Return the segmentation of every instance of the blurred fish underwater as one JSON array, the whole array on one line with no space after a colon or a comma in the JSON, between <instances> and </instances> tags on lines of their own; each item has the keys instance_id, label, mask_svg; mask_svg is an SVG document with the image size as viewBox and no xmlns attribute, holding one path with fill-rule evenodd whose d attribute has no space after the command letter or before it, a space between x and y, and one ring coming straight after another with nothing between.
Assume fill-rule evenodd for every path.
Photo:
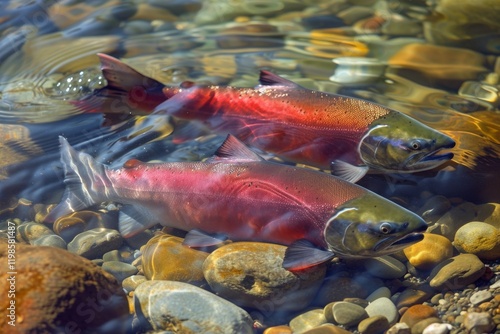
<instances>
[{"instance_id":1,"label":"blurred fish underwater","mask_svg":"<svg viewBox=\"0 0 500 334\"><path fill-rule=\"evenodd\" d=\"M467 253L454 233L471 221L489 224L497 229L485 234L497 235L500 197L500 115L499 110L500 64L499 11L495 1L476 2L468 0L458 5L452 1L326 0L315 1L281 0L209 0L51 1L13 0L0 2L0 232L6 241L9 222L15 222L17 244L56 245L97 262L104 254L86 256L78 236L100 229L118 230L121 203L107 200L56 220L53 225L43 223L48 212L63 198L66 185L58 138L62 135L72 147L114 170L121 170L132 159L153 163L206 162L221 145L230 131L266 160L289 168L341 175L360 186L421 216L430 227L426 233L445 237L453 255ZM331 302L343 299L321 289L347 277L357 282L374 281L361 264L335 260L317 271L320 283L290 283L297 292L274 288L283 297L257 297L243 291L259 285L255 272L268 273L263 269L245 271L247 279L234 285L236 292L204 276L200 285L250 312L250 331L263 332L268 326L290 324L292 317L312 306L324 307ZM346 117L344 121L363 125L355 134L342 132L326 145L301 127L302 123L312 121L308 113L279 128L235 117L227 111L260 113L277 124L291 113L282 106L292 102L297 112L319 101L304 95L306 91L322 100L345 95L349 111L354 100L359 104L359 118ZM128 261L148 279L158 276L162 265L154 265L162 244L153 234L169 233L183 239L186 233L154 226L138 234L138 239L127 238L107 249L131 253L143 263ZM391 293L401 293L406 288L430 284L429 274L399 252L394 257L413 267L404 273L417 277L391 287ZM169 331L144 312L138 295L135 314L141 324L122 322L119 331L143 332L150 328ZM369 126L385 115L361 112L370 107L397 115L399 122L379 133ZM239 95L264 93L272 88L281 103L254 102L244 106L235 102ZM16 300L27 311L16 310L28 332L31 301ZM109 330L104 321L87 326L82 317L81 328ZM368 294L355 294L356 288L347 287L348 297L367 298ZM201 252L204 258L215 256L227 246L227 240L212 254ZM482 261L499 259L496 255L477 253ZM411 155L412 144L424 149L420 155ZM200 112L212 113L200 127ZM140 248L146 244L157 251L141 253ZM48 332L66 324L54 320ZM422 163L419 168L401 168L417 161ZM119 317L114 313L112 326L117 326ZM324 134L336 129L333 121ZM356 324L343 327L356 332ZM326 110L324 116L339 121ZM261 305L273 304L273 312ZM321 129L322 123L316 119L314 125ZM463 330L463 324L449 323ZM498 273L486 262L490 271Z\"/></svg>"}]
</instances>

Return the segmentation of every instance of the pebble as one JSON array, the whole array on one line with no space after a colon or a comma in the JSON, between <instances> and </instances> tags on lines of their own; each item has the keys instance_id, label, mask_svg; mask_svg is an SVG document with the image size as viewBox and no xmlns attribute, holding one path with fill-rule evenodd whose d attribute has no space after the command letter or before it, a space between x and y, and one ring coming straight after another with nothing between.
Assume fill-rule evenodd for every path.
<instances>
[{"instance_id":1,"label":"pebble","mask_svg":"<svg viewBox=\"0 0 500 334\"><path fill-rule=\"evenodd\" d=\"M387 330L386 334L411 334L411 330L409 326L405 323L400 322L395 324L392 327Z\"/></svg>"},{"instance_id":2,"label":"pebble","mask_svg":"<svg viewBox=\"0 0 500 334\"><path fill-rule=\"evenodd\" d=\"M146 281L147 281L146 277L142 275L133 275L126 277L122 282L122 286L127 293L134 291L137 287L137 286Z\"/></svg>"},{"instance_id":3,"label":"pebble","mask_svg":"<svg viewBox=\"0 0 500 334\"><path fill-rule=\"evenodd\" d=\"M406 273L406 266L400 261L391 256L380 256L382 257L368 258L363 261L364 266L368 273L376 277L383 279L394 279L403 277Z\"/></svg>"},{"instance_id":4,"label":"pebble","mask_svg":"<svg viewBox=\"0 0 500 334\"><path fill-rule=\"evenodd\" d=\"M430 306L421 304L417 304L410 307L404 313L401 317L400 322L406 323L411 329L417 322L432 317L436 317L438 313L437 310Z\"/></svg>"},{"instance_id":5,"label":"pebble","mask_svg":"<svg viewBox=\"0 0 500 334\"><path fill-rule=\"evenodd\" d=\"M101 258L106 252L119 248L123 242L123 238L117 230L102 228L95 228L78 234L68 245L68 250L76 254L89 259Z\"/></svg>"},{"instance_id":6,"label":"pebble","mask_svg":"<svg viewBox=\"0 0 500 334\"><path fill-rule=\"evenodd\" d=\"M53 227L54 232L63 238L68 243L72 240L79 234L87 230L102 227L102 228L117 229L117 223L116 214L110 211L106 213L98 212L87 210L83 210L81 211L77 211L66 216L61 217L54 222Z\"/></svg>"},{"instance_id":7,"label":"pebble","mask_svg":"<svg viewBox=\"0 0 500 334\"><path fill-rule=\"evenodd\" d=\"M453 256L453 244L445 237L437 234L423 233L424 239L404 249L404 253L411 265L418 269L425 270L430 270L443 261Z\"/></svg>"},{"instance_id":8,"label":"pebble","mask_svg":"<svg viewBox=\"0 0 500 334\"><path fill-rule=\"evenodd\" d=\"M366 310L362 307L358 305L352 303L346 302L336 302L331 308L332 315L334 319L336 324L347 326L351 326L356 325L362 320L368 317ZM329 317L325 315L325 318L328 319Z\"/></svg>"},{"instance_id":9,"label":"pebble","mask_svg":"<svg viewBox=\"0 0 500 334\"><path fill-rule=\"evenodd\" d=\"M103 269L111 274L120 282L121 282L126 278L132 275L135 275L138 271L138 269L134 266L130 264L117 261L107 261L102 264L102 269Z\"/></svg>"},{"instance_id":10,"label":"pebble","mask_svg":"<svg viewBox=\"0 0 500 334\"><path fill-rule=\"evenodd\" d=\"M365 309L369 317L379 316L383 316L387 318L390 325L396 323L399 317L399 314L393 302L389 298L383 297L370 303Z\"/></svg>"},{"instance_id":11,"label":"pebble","mask_svg":"<svg viewBox=\"0 0 500 334\"><path fill-rule=\"evenodd\" d=\"M448 198L444 196L440 195L436 195L429 198L425 203L416 213L420 215L426 222L434 223L444 214L451 209L451 204Z\"/></svg>"},{"instance_id":12,"label":"pebble","mask_svg":"<svg viewBox=\"0 0 500 334\"><path fill-rule=\"evenodd\" d=\"M334 82L345 84L354 84L369 83L377 80L383 76L386 66L384 63L374 58L352 57L339 57L332 60L337 66L335 69L334 73L329 79Z\"/></svg>"},{"instance_id":13,"label":"pebble","mask_svg":"<svg viewBox=\"0 0 500 334\"><path fill-rule=\"evenodd\" d=\"M150 239L146 245L142 248L142 261L144 274L148 280L167 280L178 281L195 284L199 286L205 282L203 271L203 264L208 255L208 253L190 248L182 244L184 239L166 234L161 234Z\"/></svg>"},{"instance_id":14,"label":"pebble","mask_svg":"<svg viewBox=\"0 0 500 334\"><path fill-rule=\"evenodd\" d=\"M430 286L438 290L453 290L462 288L474 282L482 276L486 269L484 264L476 255L470 254L460 254L440 264L432 270L429 277L430 281Z\"/></svg>"},{"instance_id":15,"label":"pebble","mask_svg":"<svg viewBox=\"0 0 500 334\"><path fill-rule=\"evenodd\" d=\"M43 224L32 222L26 222L28 223L23 223L17 226L17 232L16 237L19 242L24 242L32 244L36 240L41 237L48 235L52 235L55 233L50 229Z\"/></svg>"},{"instance_id":16,"label":"pebble","mask_svg":"<svg viewBox=\"0 0 500 334\"><path fill-rule=\"evenodd\" d=\"M133 251L128 250L113 250L104 254L102 258L104 262L109 261L118 261L128 263L130 264L135 260Z\"/></svg>"},{"instance_id":17,"label":"pebble","mask_svg":"<svg viewBox=\"0 0 500 334\"><path fill-rule=\"evenodd\" d=\"M293 332L294 333L302 333L309 330L326 323L327 321L323 313L323 309L312 309L295 317L290 321L289 325Z\"/></svg>"},{"instance_id":18,"label":"pebble","mask_svg":"<svg viewBox=\"0 0 500 334\"><path fill-rule=\"evenodd\" d=\"M15 306L16 322L10 333L24 333L45 332L49 333L62 332L74 332L97 333L108 332L123 333L128 323L129 313L128 303L125 293L114 277L88 260L67 251L55 247L33 246L21 244L16 244L15 275ZM1 263L7 264L7 242L0 240L0 259ZM0 284L0 291L6 306L9 284ZM11 320L4 314L0 319L0 328L10 328L6 322ZM2 270L0 274L1 282L6 282L10 275L7 270Z\"/></svg>"},{"instance_id":19,"label":"pebble","mask_svg":"<svg viewBox=\"0 0 500 334\"><path fill-rule=\"evenodd\" d=\"M429 325L423 330L422 334L448 334L453 327L449 324L439 323L434 323Z\"/></svg>"},{"instance_id":20,"label":"pebble","mask_svg":"<svg viewBox=\"0 0 500 334\"><path fill-rule=\"evenodd\" d=\"M400 309L404 307L408 307L416 304L421 303L429 299L432 295L435 290L426 284L421 285L417 288L411 287L407 288L397 297L396 302L397 308Z\"/></svg>"},{"instance_id":21,"label":"pebble","mask_svg":"<svg viewBox=\"0 0 500 334\"><path fill-rule=\"evenodd\" d=\"M469 312L465 317L464 321L464 325L467 330L469 334L479 334L488 333L492 332L495 327L495 324L490 314L486 312Z\"/></svg>"},{"instance_id":22,"label":"pebble","mask_svg":"<svg viewBox=\"0 0 500 334\"><path fill-rule=\"evenodd\" d=\"M470 302L474 305L478 305L484 302L486 302L492 299L493 297L492 293L490 291L486 290L481 290L471 295L470 300Z\"/></svg>"},{"instance_id":23,"label":"pebble","mask_svg":"<svg viewBox=\"0 0 500 334\"><path fill-rule=\"evenodd\" d=\"M31 244L35 246L48 246L55 247L63 249L67 249L67 245L65 241L59 236L55 234L51 234L49 235L44 235L34 240Z\"/></svg>"},{"instance_id":24,"label":"pebble","mask_svg":"<svg viewBox=\"0 0 500 334\"><path fill-rule=\"evenodd\" d=\"M326 270L325 266L320 266L298 273L293 273L283 268L282 264L286 247L281 245L253 242L237 242L222 246L209 255L203 265L203 272L206 280L214 292L238 305L253 308L265 313L270 314L276 311L289 311L302 309L310 304L317 292L323 280Z\"/></svg>"},{"instance_id":25,"label":"pebble","mask_svg":"<svg viewBox=\"0 0 500 334\"><path fill-rule=\"evenodd\" d=\"M457 232L456 232L453 244L458 251L462 253L468 253L477 255L482 260L495 260L500 258L500 230L489 224L482 222L470 222L459 228Z\"/></svg>"},{"instance_id":26,"label":"pebble","mask_svg":"<svg viewBox=\"0 0 500 334\"><path fill-rule=\"evenodd\" d=\"M172 281L147 281L142 283L135 289L134 294L136 313L140 323L145 325L149 324L155 331L167 331L179 333L230 333L253 334L253 322L247 312L233 304L209 292L188 283Z\"/></svg>"},{"instance_id":27,"label":"pebble","mask_svg":"<svg viewBox=\"0 0 500 334\"><path fill-rule=\"evenodd\" d=\"M384 316L373 316L368 318L361 321L358 326L358 331L362 334L381 334L388 330L390 326L388 319Z\"/></svg>"}]
</instances>

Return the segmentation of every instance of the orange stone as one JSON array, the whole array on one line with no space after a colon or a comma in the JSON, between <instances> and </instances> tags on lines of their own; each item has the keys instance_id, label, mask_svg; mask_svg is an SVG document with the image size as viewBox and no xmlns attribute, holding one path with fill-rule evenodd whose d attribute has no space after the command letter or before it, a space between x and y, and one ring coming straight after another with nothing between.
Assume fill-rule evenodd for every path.
<instances>
[{"instance_id":1,"label":"orange stone","mask_svg":"<svg viewBox=\"0 0 500 334\"><path fill-rule=\"evenodd\" d=\"M142 249L142 261L144 274L148 280L169 280L190 283L197 285L204 283L204 279L202 267L208 253L192 249L182 244L184 239L166 234L159 234L148 241L148 242Z\"/></svg>"},{"instance_id":2,"label":"orange stone","mask_svg":"<svg viewBox=\"0 0 500 334\"><path fill-rule=\"evenodd\" d=\"M437 310L430 306L425 305L421 304L417 304L410 307L408 309L401 317L400 321L405 323L411 328L417 323L422 320L433 317L437 317L438 313Z\"/></svg>"}]
</instances>

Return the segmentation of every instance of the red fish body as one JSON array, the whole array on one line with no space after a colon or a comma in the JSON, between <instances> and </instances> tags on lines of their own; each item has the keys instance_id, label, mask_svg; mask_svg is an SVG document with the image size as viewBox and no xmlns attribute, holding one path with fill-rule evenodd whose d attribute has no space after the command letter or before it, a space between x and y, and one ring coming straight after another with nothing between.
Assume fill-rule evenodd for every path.
<instances>
[{"instance_id":1,"label":"red fish body","mask_svg":"<svg viewBox=\"0 0 500 334\"><path fill-rule=\"evenodd\" d=\"M327 169L333 167L334 174L354 182L363 176L369 168L383 172L411 172L433 168L452 158L452 153L437 155L440 150L453 147L455 143L452 139L399 112L368 101L306 89L292 82L267 71L261 71L260 85L254 88L246 88L211 86L199 86L187 81L179 87L169 87L142 75L114 58L100 54L103 71L110 84L96 94L100 96L116 98L111 103L108 98L106 104L100 106L103 113L121 113L125 110L135 110L170 115L183 119L200 121L212 130L221 134L232 134L249 145L274 154L287 160ZM88 111L100 105L91 99L79 103Z\"/></svg>"},{"instance_id":2,"label":"red fish body","mask_svg":"<svg viewBox=\"0 0 500 334\"><path fill-rule=\"evenodd\" d=\"M98 163L87 154L75 151L62 139L61 159L64 166L68 186L65 199L46 217L46 222L53 222L57 218L103 201L114 201L122 204L120 211L120 232L127 237L158 223L188 231L199 230L210 233L222 233L232 239L271 242L300 248L298 252L289 252L286 268L295 268L309 266L331 258L333 252L345 256L376 256L396 251L422 238L418 232L425 230L426 224L421 218L409 211L363 188L328 174L317 171L268 162L247 148L234 137L229 136L214 157L204 162L144 163L135 160L128 161L122 169L110 169ZM314 246L315 252L303 254L303 240Z\"/></svg>"}]
</instances>

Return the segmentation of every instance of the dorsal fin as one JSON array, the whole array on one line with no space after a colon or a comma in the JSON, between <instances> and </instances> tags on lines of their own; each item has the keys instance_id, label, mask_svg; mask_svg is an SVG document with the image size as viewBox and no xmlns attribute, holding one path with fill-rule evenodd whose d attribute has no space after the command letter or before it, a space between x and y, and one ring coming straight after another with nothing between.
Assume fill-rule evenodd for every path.
<instances>
[{"instance_id":1,"label":"dorsal fin","mask_svg":"<svg viewBox=\"0 0 500 334\"><path fill-rule=\"evenodd\" d=\"M300 86L295 83L294 82L284 78L271 72L263 70L260 71L259 81L261 85L266 86L284 86L296 88Z\"/></svg>"},{"instance_id":2,"label":"dorsal fin","mask_svg":"<svg viewBox=\"0 0 500 334\"><path fill-rule=\"evenodd\" d=\"M233 135L229 134L219 148L218 148L213 157L210 158L210 161L216 161L220 159L224 159L232 161L262 161L263 159L256 153L252 151L244 144Z\"/></svg>"}]
</instances>

